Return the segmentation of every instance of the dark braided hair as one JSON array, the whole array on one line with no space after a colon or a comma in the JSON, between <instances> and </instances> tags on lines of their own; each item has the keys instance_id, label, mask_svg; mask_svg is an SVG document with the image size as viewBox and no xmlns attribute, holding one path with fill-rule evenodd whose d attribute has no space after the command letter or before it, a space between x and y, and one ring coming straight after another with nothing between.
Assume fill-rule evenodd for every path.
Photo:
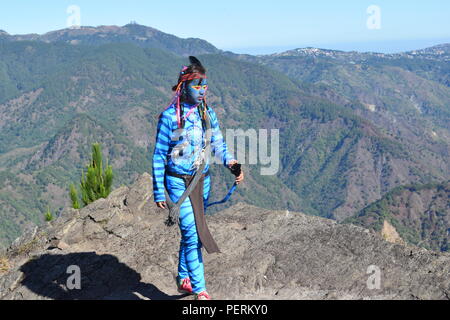
<instances>
[{"instance_id":1,"label":"dark braided hair","mask_svg":"<svg viewBox=\"0 0 450 320\"><path fill-rule=\"evenodd\" d=\"M172 91L176 91L179 84L182 80L182 75L197 73L202 75L206 75L206 69L196 57L190 56L189 59L191 64L183 69L179 76L177 85L172 86ZM187 89L193 80L188 80L190 81L185 81L182 85L180 100L180 102L184 102L188 100L188 96ZM184 123L183 114L184 113L183 108L180 109L181 123L181 127L184 127ZM203 81L203 79L200 79L200 85Z\"/></svg>"}]
</instances>

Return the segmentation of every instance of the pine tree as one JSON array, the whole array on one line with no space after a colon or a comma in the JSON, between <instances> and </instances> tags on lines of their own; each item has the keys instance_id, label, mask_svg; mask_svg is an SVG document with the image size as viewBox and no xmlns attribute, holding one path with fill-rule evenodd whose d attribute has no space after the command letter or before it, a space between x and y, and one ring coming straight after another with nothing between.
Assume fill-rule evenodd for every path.
<instances>
[{"instance_id":1,"label":"pine tree","mask_svg":"<svg viewBox=\"0 0 450 320\"><path fill-rule=\"evenodd\" d=\"M72 207L75 209L80 209L80 206L78 198L78 194L74 184L72 183L70 186L70 197L72 201Z\"/></svg>"},{"instance_id":2,"label":"pine tree","mask_svg":"<svg viewBox=\"0 0 450 320\"><path fill-rule=\"evenodd\" d=\"M106 169L103 173L103 167L102 158L101 147L99 143L92 144L92 158L90 164L87 168L87 173L82 172L81 187L82 200L85 206L86 205L100 198L106 198L110 194L111 190L112 183L113 177L112 167L108 165L108 160L106 160Z\"/></svg>"},{"instance_id":3,"label":"pine tree","mask_svg":"<svg viewBox=\"0 0 450 320\"><path fill-rule=\"evenodd\" d=\"M45 214L45 220L48 221L48 222L53 220L53 216L50 210L49 205L47 208L47 212Z\"/></svg>"},{"instance_id":4,"label":"pine tree","mask_svg":"<svg viewBox=\"0 0 450 320\"><path fill-rule=\"evenodd\" d=\"M92 146L92 157L88 166L87 167L87 173L81 172L82 177L80 182L81 196L84 206L100 198L105 198L110 194L113 178L113 174L112 167L108 165L108 160L106 160L106 169L103 173L103 163L100 143L94 143ZM80 209L80 204L77 190L74 184L70 184L70 196L72 203L72 207L75 209Z\"/></svg>"}]
</instances>

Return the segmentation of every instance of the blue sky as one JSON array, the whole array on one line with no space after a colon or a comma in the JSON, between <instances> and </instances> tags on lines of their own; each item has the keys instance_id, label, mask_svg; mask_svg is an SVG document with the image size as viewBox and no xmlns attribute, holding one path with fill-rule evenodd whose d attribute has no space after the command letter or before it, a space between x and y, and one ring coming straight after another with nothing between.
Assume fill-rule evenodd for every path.
<instances>
[{"instance_id":1,"label":"blue sky","mask_svg":"<svg viewBox=\"0 0 450 320\"><path fill-rule=\"evenodd\" d=\"M340 0L317 0L313 1L291 0L268 1L264 0L193 1L119 0L17 0L0 3L0 28L11 34L42 33L67 27L68 16L67 9L71 4L80 7L81 25L97 26L102 25L124 25L132 21L184 38L193 37L205 39L220 49L250 53L268 53L306 46L345 50L395 52L421 48L450 41L450 1L446 0ZM375 5L380 9L379 29L369 29L366 24L372 15L366 11L370 5Z\"/></svg>"}]
</instances>

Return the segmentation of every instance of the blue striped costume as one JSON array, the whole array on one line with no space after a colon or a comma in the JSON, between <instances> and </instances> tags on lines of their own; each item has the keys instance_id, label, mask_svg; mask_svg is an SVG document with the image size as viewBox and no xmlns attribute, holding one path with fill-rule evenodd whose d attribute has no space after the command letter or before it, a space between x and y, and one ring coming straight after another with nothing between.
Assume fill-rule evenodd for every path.
<instances>
[{"instance_id":1,"label":"blue striped costume","mask_svg":"<svg viewBox=\"0 0 450 320\"><path fill-rule=\"evenodd\" d=\"M175 107L172 105L161 114L157 128L156 143L153 158L153 190L155 202L165 201L164 184L172 201L177 202L185 190L185 185L183 179L165 174L167 170L178 174L191 175L195 174L195 161L205 144L204 139L205 135L198 109L194 109L187 118L183 129L178 129ZM180 223L181 239L179 253L178 275L180 279L190 278L194 294L206 290L204 275L204 269L201 250L202 246L198 236L194 218L194 213L189 196L181 206L180 215ZM215 156L219 158L225 167L233 159L222 136L216 114L210 107L209 109L212 131L211 148ZM203 197L205 209L208 202L210 190L210 176L208 175L204 181ZM182 102L183 114L187 115L193 106ZM203 172L208 172L209 162Z\"/></svg>"}]
</instances>

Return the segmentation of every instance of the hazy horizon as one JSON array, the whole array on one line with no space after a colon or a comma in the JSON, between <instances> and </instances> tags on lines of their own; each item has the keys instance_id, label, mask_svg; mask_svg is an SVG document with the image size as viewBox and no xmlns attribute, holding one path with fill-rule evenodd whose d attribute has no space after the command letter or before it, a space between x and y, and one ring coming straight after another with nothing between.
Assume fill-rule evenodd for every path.
<instances>
[{"instance_id":1,"label":"hazy horizon","mask_svg":"<svg viewBox=\"0 0 450 320\"><path fill-rule=\"evenodd\" d=\"M71 25L113 25L122 26L132 21L155 28L163 32L182 38L199 38L207 41L218 48L239 53L266 54L302 47L319 47L338 50L363 52L368 51L390 53L408 51L450 41L449 1L435 0L422 1L418 0L379 0L375 2L363 0L349 0L342 2L327 0L308 2L293 0L281 0L276 3L265 1L246 1L230 0L226 2L205 2L191 11L186 11L186 2L179 0L167 2L140 0L111 2L107 0L90 1L86 0L76 0L42 1L22 0L15 2L5 2L0 5L0 28L11 34L43 33L66 28Z\"/></svg>"},{"instance_id":2,"label":"hazy horizon","mask_svg":"<svg viewBox=\"0 0 450 320\"><path fill-rule=\"evenodd\" d=\"M333 50L349 52L354 51L362 53L368 52L372 52L388 54L393 54L419 50L439 45L450 43L450 38L443 39L434 39L412 40L407 40L384 42L384 50L379 49L381 44L376 42L372 43L357 42L359 43L341 43L319 44L306 44L287 46L272 46L255 47L219 48L228 51L240 54L263 55L278 53L300 48L305 48L309 47L321 49Z\"/></svg>"},{"instance_id":3,"label":"hazy horizon","mask_svg":"<svg viewBox=\"0 0 450 320\"><path fill-rule=\"evenodd\" d=\"M265 46L243 47L220 47L212 43L205 39L198 38L207 41L219 49L225 51L230 51L237 54L262 55L266 55L279 53L300 48L306 48L310 47L314 48L332 50L344 51L348 52L353 51L364 53L365 52L372 52L388 54L392 54L424 49L434 46L443 44L450 43L450 37L440 39L396 40L369 42L360 42L348 43L344 42L340 43L331 43L327 44L323 43L305 43L296 45L296 44L281 46ZM5 32L13 36L18 36L30 34L34 34L43 35L50 32L67 29L66 28L50 30L40 33L11 33L4 29L0 28L0 30ZM111 26L122 27L127 24L122 25L83 25L82 28L87 28L91 27L96 28L106 26ZM144 26L156 29L164 33L169 33L159 29L152 26L144 25ZM379 49L384 46L384 50ZM179 37L179 38L186 39L186 38Z\"/></svg>"}]
</instances>

